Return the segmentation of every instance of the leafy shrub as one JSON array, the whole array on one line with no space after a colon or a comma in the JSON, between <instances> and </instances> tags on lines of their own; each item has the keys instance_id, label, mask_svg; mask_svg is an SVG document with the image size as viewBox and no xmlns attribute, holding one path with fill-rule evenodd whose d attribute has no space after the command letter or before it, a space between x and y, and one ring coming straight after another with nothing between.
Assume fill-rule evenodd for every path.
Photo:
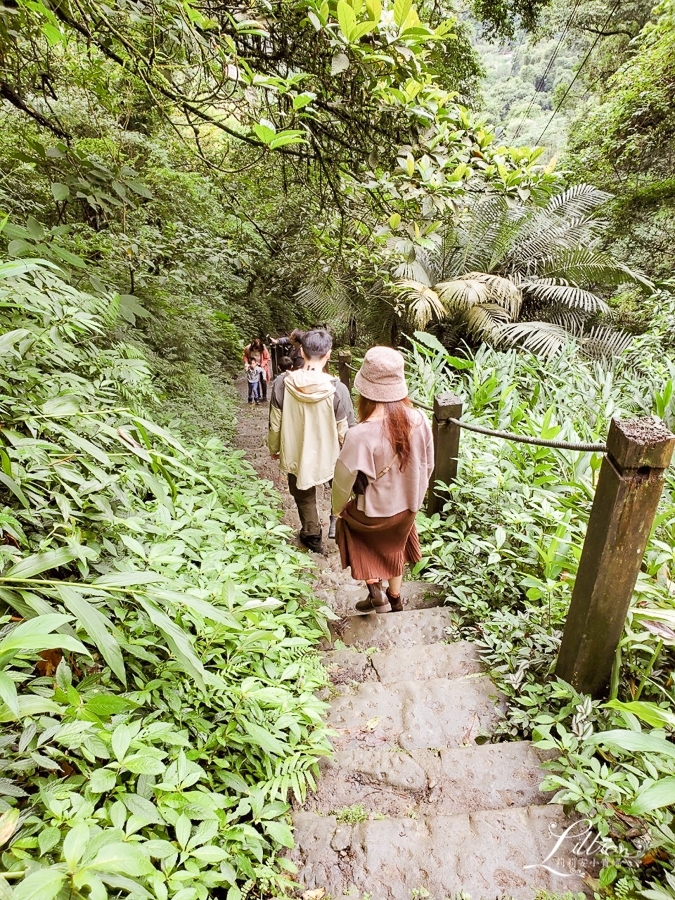
<instances>
[{"instance_id":1,"label":"leafy shrub","mask_svg":"<svg viewBox=\"0 0 675 900\"><path fill-rule=\"evenodd\" d=\"M245 889L281 891L292 866L276 854L293 843L285 818L289 791L301 799L329 745L314 690L324 684L324 672L311 648L324 631L326 611L310 598L299 554L289 546L272 485L256 480L249 466L214 437L186 444L146 416L154 395L145 361L127 348L108 345L112 299L91 297L65 284L50 265L26 260L0 265L0 350L5 364L0 389L0 530L0 626L0 720L6 725L0 744L0 840L4 846L0 894L18 900L50 900L57 895L94 900L115 897L204 900L215 895L237 900Z\"/></svg>"}]
</instances>

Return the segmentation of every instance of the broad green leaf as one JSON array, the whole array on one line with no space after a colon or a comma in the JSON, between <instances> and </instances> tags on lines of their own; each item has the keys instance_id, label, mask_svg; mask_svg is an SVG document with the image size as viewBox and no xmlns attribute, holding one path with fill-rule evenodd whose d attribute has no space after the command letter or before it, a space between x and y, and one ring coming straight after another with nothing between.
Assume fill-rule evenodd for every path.
<instances>
[{"instance_id":1,"label":"broad green leaf","mask_svg":"<svg viewBox=\"0 0 675 900\"><path fill-rule=\"evenodd\" d=\"M632 805L628 808L627 812L631 815L639 816L675 804L675 776L664 777L647 788L641 790Z\"/></svg>"},{"instance_id":2,"label":"broad green leaf","mask_svg":"<svg viewBox=\"0 0 675 900\"><path fill-rule=\"evenodd\" d=\"M17 808L13 808L7 810L0 815L0 847L8 842L16 829L21 811Z\"/></svg>"},{"instance_id":3,"label":"broad green leaf","mask_svg":"<svg viewBox=\"0 0 675 900\"><path fill-rule=\"evenodd\" d=\"M146 612L153 623L163 634L178 660L188 673L193 676L200 689L204 690L204 682L207 674L201 662L195 653L193 645L187 633L175 623L151 601L138 595L137 600Z\"/></svg>"},{"instance_id":4,"label":"broad green leaf","mask_svg":"<svg viewBox=\"0 0 675 900\"><path fill-rule=\"evenodd\" d=\"M155 756L148 753L138 752L140 753L125 757L124 762L125 767L135 774L154 775L161 775L165 770L167 765Z\"/></svg>"},{"instance_id":5,"label":"broad green leaf","mask_svg":"<svg viewBox=\"0 0 675 900\"><path fill-rule=\"evenodd\" d=\"M404 25L411 9L412 4L412 0L395 0L394 5L394 20L396 24L400 28Z\"/></svg>"},{"instance_id":6,"label":"broad green leaf","mask_svg":"<svg viewBox=\"0 0 675 900\"><path fill-rule=\"evenodd\" d=\"M29 330L24 328L20 328L6 332L0 336L0 355L4 355L13 351L14 345L32 333Z\"/></svg>"},{"instance_id":7,"label":"broad green leaf","mask_svg":"<svg viewBox=\"0 0 675 900\"><path fill-rule=\"evenodd\" d=\"M77 553L66 546L61 548L31 555L25 558L6 572L3 578L12 580L29 579L45 571L59 567L65 566L77 558Z\"/></svg>"},{"instance_id":8,"label":"broad green leaf","mask_svg":"<svg viewBox=\"0 0 675 900\"><path fill-rule=\"evenodd\" d=\"M288 751L288 745L284 744L268 731L264 728L257 724L248 720L244 720L241 724L247 734L254 739L254 741L268 753L281 757L285 756Z\"/></svg>"},{"instance_id":9,"label":"broad green leaf","mask_svg":"<svg viewBox=\"0 0 675 900\"><path fill-rule=\"evenodd\" d=\"M59 892L65 880L65 872L63 866L53 866L34 872L29 875L15 887L12 896L12 900L53 900Z\"/></svg>"},{"instance_id":10,"label":"broad green leaf","mask_svg":"<svg viewBox=\"0 0 675 900\"><path fill-rule=\"evenodd\" d=\"M175 827L176 833L176 837L182 849L186 849L191 833L192 827L190 819L184 814L179 817Z\"/></svg>"},{"instance_id":11,"label":"broad green leaf","mask_svg":"<svg viewBox=\"0 0 675 900\"><path fill-rule=\"evenodd\" d=\"M129 811L147 824L163 824L164 820L157 807L149 800L134 793L126 793L121 795L121 800ZM175 852L175 847L172 851Z\"/></svg>"},{"instance_id":12,"label":"broad green leaf","mask_svg":"<svg viewBox=\"0 0 675 900\"><path fill-rule=\"evenodd\" d=\"M88 856L81 864L82 869L98 871L104 873L114 873L132 877L147 876L152 874L155 870L148 858L136 844L117 842L101 847L93 858Z\"/></svg>"},{"instance_id":13,"label":"broad green leaf","mask_svg":"<svg viewBox=\"0 0 675 900\"><path fill-rule=\"evenodd\" d=\"M30 504L22 490L15 480L4 472L0 471L0 483L4 484L16 497L24 508L25 509L30 509Z\"/></svg>"},{"instance_id":14,"label":"broad green leaf","mask_svg":"<svg viewBox=\"0 0 675 900\"><path fill-rule=\"evenodd\" d=\"M277 821L264 821L264 827L268 834L278 843L287 848L293 848L294 844L294 840L291 830L288 825L283 822Z\"/></svg>"},{"instance_id":15,"label":"broad green leaf","mask_svg":"<svg viewBox=\"0 0 675 900\"><path fill-rule=\"evenodd\" d=\"M179 849L167 840L150 840L144 842L141 846L145 853L152 858L163 860L177 853Z\"/></svg>"},{"instance_id":16,"label":"broad green leaf","mask_svg":"<svg viewBox=\"0 0 675 900\"><path fill-rule=\"evenodd\" d=\"M96 793L102 793L110 791L114 788L117 780L115 772L113 770L105 768L99 768L92 771L89 781L89 788Z\"/></svg>"},{"instance_id":17,"label":"broad green leaf","mask_svg":"<svg viewBox=\"0 0 675 900\"><path fill-rule=\"evenodd\" d=\"M256 123L253 127L256 134L262 142L269 145L276 135L276 131L272 128L266 125Z\"/></svg>"},{"instance_id":18,"label":"broad green leaf","mask_svg":"<svg viewBox=\"0 0 675 900\"><path fill-rule=\"evenodd\" d=\"M642 701L621 702L617 700L613 700L604 704L609 708L621 711L630 712L654 728L671 727L675 727L675 714L658 706L654 703Z\"/></svg>"},{"instance_id":19,"label":"broad green leaf","mask_svg":"<svg viewBox=\"0 0 675 900\"><path fill-rule=\"evenodd\" d=\"M70 199L70 190L68 186L62 183L55 182L51 184L51 189L54 199L58 202L64 201Z\"/></svg>"},{"instance_id":20,"label":"broad green leaf","mask_svg":"<svg viewBox=\"0 0 675 900\"><path fill-rule=\"evenodd\" d=\"M79 623L92 640L107 663L122 683L126 686L126 673L121 649L110 622L100 611L96 606L84 599L78 591L71 589L67 584L57 585L56 590L68 610L75 615Z\"/></svg>"},{"instance_id":21,"label":"broad green leaf","mask_svg":"<svg viewBox=\"0 0 675 900\"><path fill-rule=\"evenodd\" d=\"M80 859L84 852L89 838L89 827L83 823L79 823L70 829L67 833L63 843L63 856L67 863L70 872L74 872Z\"/></svg>"},{"instance_id":22,"label":"broad green leaf","mask_svg":"<svg viewBox=\"0 0 675 900\"><path fill-rule=\"evenodd\" d=\"M626 730L609 730L594 734L584 739L585 743L593 745L602 744L632 753L640 752L651 753L660 753L675 759L675 745L661 736L645 733Z\"/></svg>"},{"instance_id":23,"label":"broad green leaf","mask_svg":"<svg viewBox=\"0 0 675 900\"><path fill-rule=\"evenodd\" d=\"M371 32L375 28L376 22L369 20L362 23L357 23L352 32L352 40L354 41L358 40L366 34Z\"/></svg>"},{"instance_id":24,"label":"broad green leaf","mask_svg":"<svg viewBox=\"0 0 675 900\"><path fill-rule=\"evenodd\" d=\"M15 681L4 672L0 672L0 698L15 715L18 719L19 713L19 708L17 691Z\"/></svg>"},{"instance_id":25,"label":"broad green leaf","mask_svg":"<svg viewBox=\"0 0 675 900\"><path fill-rule=\"evenodd\" d=\"M337 7L337 15L340 29L348 41L352 40L352 35L356 25L356 17L351 5L344 0L338 0Z\"/></svg>"},{"instance_id":26,"label":"broad green leaf","mask_svg":"<svg viewBox=\"0 0 675 900\"><path fill-rule=\"evenodd\" d=\"M140 729L139 725L121 724L114 730L111 740L111 745L116 758L119 762L123 761L126 755L132 741L137 735Z\"/></svg>"},{"instance_id":27,"label":"broad green leaf","mask_svg":"<svg viewBox=\"0 0 675 900\"><path fill-rule=\"evenodd\" d=\"M382 10L381 0L366 0L366 7L368 11L370 19L374 21L375 25L379 23L381 18Z\"/></svg>"}]
</instances>

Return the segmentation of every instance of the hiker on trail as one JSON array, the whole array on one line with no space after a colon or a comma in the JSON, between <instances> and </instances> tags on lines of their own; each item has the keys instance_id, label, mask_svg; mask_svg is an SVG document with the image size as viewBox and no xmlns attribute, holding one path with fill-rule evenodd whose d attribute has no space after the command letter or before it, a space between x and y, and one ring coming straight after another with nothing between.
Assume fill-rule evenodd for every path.
<instances>
[{"instance_id":1,"label":"hiker on trail","mask_svg":"<svg viewBox=\"0 0 675 900\"><path fill-rule=\"evenodd\" d=\"M403 610L400 594L405 563L414 564L422 558L414 517L422 505L434 464L432 432L426 416L411 406L404 374L404 358L399 352L387 347L372 347L367 353L353 384L359 393L359 423L347 433L335 470L332 492L332 510L338 517L336 536L343 568L350 567L353 578L366 581L369 597L355 604L358 611L383 613ZM382 584L383 579L389 580L386 593Z\"/></svg>"},{"instance_id":2,"label":"hiker on trail","mask_svg":"<svg viewBox=\"0 0 675 900\"><path fill-rule=\"evenodd\" d=\"M298 329L294 329L289 336L283 336L276 339L268 337L269 342L275 345L282 346L284 351L292 359L292 369L301 369L304 365L301 342L304 332Z\"/></svg>"},{"instance_id":3,"label":"hiker on trail","mask_svg":"<svg viewBox=\"0 0 675 900\"><path fill-rule=\"evenodd\" d=\"M253 399L255 400L255 406L259 405L260 378L264 378L264 372L260 365L254 363L245 366L245 370L248 384L248 403L251 404Z\"/></svg>"},{"instance_id":4,"label":"hiker on trail","mask_svg":"<svg viewBox=\"0 0 675 900\"><path fill-rule=\"evenodd\" d=\"M261 398L265 403L267 399L267 384L271 379L271 359L268 349L260 339L256 338L244 348L243 355L243 363L246 370L250 365L257 364L262 368L263 372L259 382L262 395Z\"/></svg>"},{"instance_id":5,"label":"hiker on trail","mask_svg":"<svg viewBox=\"0 0 675 900\"><path fill-rule=\"evenodd\" d=\"M293 365L293 362L290 356L282 356L279 361L278 366L280 374L282 374L292 369Z\"/></svg>"},{"instance_id":6,"label":"hiker on trail","mask_svg":"<svg viewBox=\"0 0 675 900\"><path fill-rule=\"evenodd\" d=\"M312 551L319 552L323 550L322 531L317 508L316 487L327 482L332 478L336 460L348 429L355 424L353 407L349 391L340 381L323 371L331 353L333 339L324 329L305 332L302 338L302 351L305 365L303 369L290 371L275 380L270 399L270 419L268 445L272 457L279 459L281 471L287 473L290 491L296 503L301 523L300 541Z\"/></svg>"}]
</instances>

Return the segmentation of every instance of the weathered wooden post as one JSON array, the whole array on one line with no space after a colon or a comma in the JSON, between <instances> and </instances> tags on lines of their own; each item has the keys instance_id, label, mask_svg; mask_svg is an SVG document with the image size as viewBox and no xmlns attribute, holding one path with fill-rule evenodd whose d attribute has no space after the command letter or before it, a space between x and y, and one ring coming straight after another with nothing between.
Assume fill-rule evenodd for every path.
<instances>
[{"instance_id":1,"label":"weathered wooden post","mask_svg":"<svg viewBox=\"0 0 675 900\"><path fill-rule=\"evenodd\" d=\"M555 673L578 690L596 697L602 695L608 685L616 649L621 638L625 620L664 483L665 471L670 463L675 445L675 436L660 422L650 417L633 420L612 419L607 440L607 452L602 464Z\"/></svg>"},{"instance_id":2,"label":"weathered wooden post","mask_svg":"<svg viewBox=\"0 0 675 900\"><path fill-rule=\"evenodd\" d=\"M427 514L431 515L442 510L444 499L435 492L434 487L436 481L450 483L456 478L457 472L460 435L460 427L448 420L453 419L460 420L462 413L462 403L459 397L450 393L445 393L434 397L432 429L433 433L435 457L435 464L430 484L427 505Z\"/></svg>"},{"instance_id":3,"label":"weathered wooden post","mask_svg":"<svg viewBox=\"0 0 675 900\"><path fill-rule=\"evenodd\" d=\"M279 358L278 353L278 349L279 349L277 344L272 344L270 348L270 352L272 365L272 374L273 378L277 376L279 372L278 361Z\"/></svg>"},{"instance_id":4,"label":"weathered wooden post","mask_svg":"<svg viewBox=\"0 0 675 900\"><path fill-rule=\"evenodd\" d=\"M351 369L350 369L352 358L350 351L339 351L338 364L339 379L347 388L351 393Z\"/></svg>"}]
</instances>

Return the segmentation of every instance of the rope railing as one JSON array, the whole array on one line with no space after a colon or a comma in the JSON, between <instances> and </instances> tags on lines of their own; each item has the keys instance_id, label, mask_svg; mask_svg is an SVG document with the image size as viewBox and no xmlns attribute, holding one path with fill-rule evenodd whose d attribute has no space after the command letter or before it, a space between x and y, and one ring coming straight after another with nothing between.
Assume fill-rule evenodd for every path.
<instances>
[{"instance_id":1,"label":"rope railing","mask_svg":"<svg viewBox=\"0 0 675 900\"><path fill-rule=\"evenodd\" d=\"M590 452L607 453L607 445L600 443L576 443L564 441L559 441L540 438L491 429L468 423L454 418L450 418L446 420L459 427L464 429L514 442L543 446L557 449L570 450L581 452Z\"/></svg>"},{"instance_id":2,"label":"rope railing","mask_svg":"<svg viewBox=\"0 0 675 900\"><path fill-rule=\"evenodd\" d=\"M451 417L445 420L460 428L510 441L567 450L575 450L581 452L593 452L606 453L606 444L594 443L579 443L551 440L491 429L468 423L462 420ZM418 400L413 399L412 404L433 413L433 407Z\"/></svg>"},{"instance_id":3,"label":"rope railing","mask_svg":"<svg viewBox=\"0 0 675 900\"><path fill-rule=\"evenodd\" d=\"M513 442L548 447L555 449L568 450L580 452L586 452L607 453L606 444L562 441L541 438L486 428L478 425L468 423L460 419L451 417L443 420L460 428ZM433 407L417 399L412 399L413 405L433 413ZM353 372L359 371L347 363L346 368Z\"/></svg>"}]
</instances>

